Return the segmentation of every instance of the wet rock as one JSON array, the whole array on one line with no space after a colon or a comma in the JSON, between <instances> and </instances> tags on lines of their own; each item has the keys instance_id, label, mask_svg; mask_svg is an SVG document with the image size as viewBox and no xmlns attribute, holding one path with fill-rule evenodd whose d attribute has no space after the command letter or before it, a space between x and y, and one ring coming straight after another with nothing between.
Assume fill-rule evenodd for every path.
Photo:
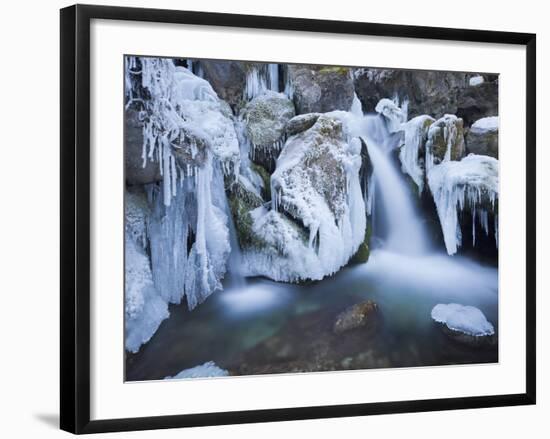
<instances>
[{"instance_id":1,"label":"wet rock","mask_svg":"<svg viewBox=\"0 0 550 439\"><path fill-rule=\"evenodd\" d=\"M145 184L157 182L162 180L159 164L150 160L146 160L144 165L142 157L143 141L143 124L140 112L132 108L128 108L124 114L125 130L124 141L125 179L130 184Z\"/></svg>"},{"instance_id":2,"label":"wet rock","mask_svg":"<svg viewBox=\"0 0 550 439\"><path fill-rule=\"evenodd\" d=\"M499 119L496 115L492 117L488 117L477 120L471 127L466 137L466 143L468 151L471 153L482 155L487 155L498 159L498 145L499 123Z\"/></svg>"},{"instance_id":3,"label":"wet rock","mask_svg":"<svg viewBox=\"0 0 550 439\"><path fill-rule=\"evenodd\" d=\"M289 77L292 85L294 102L298 114L313 113L317 112L322 113L337 110L348 111L351 107L353 101L354 91L354 87L350 69L343 67L317 66L289 65L288 70Z\"/></svg>"},{"instance_id":4,"label":"wet rock","mask_svg":"<svg viewBox=\"0 0 550 439\"><path fill-rule=\"evenodd\" d=\"M337 316L333 329L334 333L339 334L355 329L367 327L371 327L377 323L378 319L378 305L374 302L369 300L352 306L348 308Z\"/></svg>"},{"instance_id":5,"label":"wet rock","mask_svg":"<svg viewBox=\"0 0 550 439\"><path fill-rule=\"evenodd\" d=\"M483 75L489 79L475 86L469 86L463 89L458 95L457 108L455 114L463 119L465 126L469 126L475 121L481 118L496 115L498 115L498 77L495 79L491 78L491 75Z\"/></svg>"}]
</instances>

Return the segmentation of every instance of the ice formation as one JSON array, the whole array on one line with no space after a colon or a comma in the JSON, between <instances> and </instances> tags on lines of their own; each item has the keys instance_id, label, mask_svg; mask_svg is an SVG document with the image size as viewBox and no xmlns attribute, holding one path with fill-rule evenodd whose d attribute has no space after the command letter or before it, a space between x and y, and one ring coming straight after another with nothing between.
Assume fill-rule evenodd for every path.
<instances>
[{"instance_id":1,"label":"ice formation","mask_svg":"<svg viewBox=\"0 0 550 439\"><path fill-rule=\"evenodd\" d=\"M434 122L429 126L425 148L426 152L425 164L426 172L429 173L431 169L436 163L450 161L452 158L453 148L458 149L462 149L464 140L458 129L458 125L462 126L462 120L455 115L447 114ZM441 140L444 143L445 151L442 157L437 156L435 150Z\"/></svg>"},{"instance_id":2,"label":"ice formation","mask_svg":"<svg viewBox=\"0 0 550 439\"><path fill-rule=\"evenodd\" d=\"M407 113L403 108L399 108L398 104L391 99L383 98L377 104L375 108L376 112L384 116L388 129L389 133L395 133L402 130L402 124L406 122L407 118Z\"/></svg>"},{"instance_id":3,"label":"ice formation","mask_svg":"<svg viewBox=\"0 0 550 439\"><path fill-rule=\"evenodd\" d=\"M169 376L165 378L165 380L180 379L199 378L220 377L229 376L229 371L219 368L213 361L209 361L204 364L187 369L183 370L174 376Z\"/></svg>"},{"instance_id":4,"label":"ice formation","mask_svg":"<svg viewBox=\"0 0 550 439\"><path fill-rule=\"evenodd\" d=\"M402 170L411 177L418 187L419 194L422 193L424 185L424 158L422 154L425 144L429 127L434 122L433 118L427 115L422 115L414 118L404 124L404 140L403 145L400 150L399 156L402 166Z\"/></svg>"},{"instance_id":5,"label":"ice formation","mask_svg":"<svg viewBox=\"0 0 550 439\"><path fill-rule=\"evenodd\" d=\"M279 68L278 64L267 64L260 66L254 66L249 69L246 78L245 90L244 92L246 100L250 100L262 94L267 90L271 90L277 92L279 91Z\"/></svg>"},{"instance_id":6,"label":"ice formation","mask_svg":"<svg viewBox=\"0 0 550 439\"><path fill-rule=\"evenodd\" d=\"M495 217L495 239L498 240L497 234L498 226L498 213L496 207L499 191L499 182L498 173L499 167L498 160L491 157L471 154L460 161L445 161L433 167L428 174L428 183L435 202L443 233L446 248L449 255L455 254L462 243L462 235L458 213L466 209L470 211L473 217L473 225L474 245L475 243L475 223L479 221L485 233L489 235L489 212Z\"/></svg>"},{"instance_id":7,"label":"ice formation","mask_svg":"<svg viewBox=\"0 0 550 439\"><path fill-rule=\"evenodd\" d=\"M431 312L431 316L434 321L444 324L451 330L461 332L473 336L489 336L495 333L493 325L487 320L485 316L478 308L471 306L466 306L454 303L448 304L439 304L434 307Z\"/></svg>"}]
</instances>

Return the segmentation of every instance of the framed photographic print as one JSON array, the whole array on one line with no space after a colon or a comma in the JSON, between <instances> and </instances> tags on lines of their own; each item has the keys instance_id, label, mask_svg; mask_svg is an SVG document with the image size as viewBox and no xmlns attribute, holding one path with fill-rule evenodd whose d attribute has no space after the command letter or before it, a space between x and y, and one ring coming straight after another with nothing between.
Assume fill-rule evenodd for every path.
<instances>
[{"instance_id":1,"label":"framed photographic print","mask_svg":"<svg viewBox=\"0 0 550 439\"><path fill-rule=\"evenodd\" d=\"M61 428L74 433L85 433L531 404L535 404L535 35L531 34L194 12L77 5L61 10Z\"/></svg>"}]
</instances>

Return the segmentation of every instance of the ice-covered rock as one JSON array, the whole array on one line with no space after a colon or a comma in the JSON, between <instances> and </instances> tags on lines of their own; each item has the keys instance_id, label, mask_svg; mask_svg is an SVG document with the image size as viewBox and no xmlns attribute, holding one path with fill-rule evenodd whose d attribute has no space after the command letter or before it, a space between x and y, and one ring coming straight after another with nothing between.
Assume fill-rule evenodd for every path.
<instances>
[{"instance_id":1,"label":"ice-covered rock","mask_svg":"<svg viewBox=\"0 0 550 439\"><path fill-rule=\"evenodd\" d=\"M249 66L246 77L246 84L244 94L245 100L251 100L269 90L276 92L279 92L279 64L261 64L257 63Z\"/></svg>"},{"instance_id":2,"label":"ice-covered rock","mask_svg":"<svg viewBox=\"0 0 550 439\"><path fill-rule=\"evenodd\" d=\"M469 78L469 85L473 87L479 86L485 82L483 76L479 75L477 75Z\"/></svg>"},{"instance_id":3,"label":"ice-covered rock","mask_svg":"<svg viewBox=\"0 0 550 439\"><path fill-rule=\"evenodd\" d=\"M466 144L468 151L475 154L486 155L498 158L498 146L499 124L499 120L498 115L477 120L471 127L466 137Z\"/></svg>"},{"instance_id":4,"label":"ice-covered rock","mask_svg":"<svg viewBox=\"0 0 550 439\"><path fill-rule=\"evenodd\" d=\"M229 376L229 371L222 369L218 366L212 361L209 361L204 364L187 369L183 370L177 374L173 376L169 376L165 378L165 380L180 379L201 378L220 377Z\"/></svg>"},{"instance_id":5,"label":"ice-covered rock","mask_svg":"<svg viewBox=\"0 0 550 439\"><path fill-rule=\"evenodd\" d=\"M448 304L439 304L434 307L431 312L431 316L434 321L441 325L446 335L459 342L471 346L491 346L496 344L496 339L494 326L488 321L482 311L475 307L471 306L466 306L454 303Z\"/></svg>"},{"instance_id":6,"label":"ice-covered rock","mask_svg":"<svg viewBox=\"0 0 550 439\"><path fill-rule=\"evenodd\" d=\"M351 107L354 95L354 87L350 69L342 67L299 65L288 65L288 72L289 79L297 114L301 114L318 112L322 113L337 110L348 111Z\"/></svg>"},{"instance_id":7,"label":"ice-covered rock","mask_svg":"<svg viewBox=\"0 0 550 439\"><path fill-rule=\"evenodd\" d=\"M433 165L446 161L453 160L459 160L464 156L465 150L463 121L455 115L447 114L441 118L432 123L429 128L427 136L426 149L426 170L429 171Z\"/></svg>"},{"instance_id":8,"label":"ice-covered rock","mask_svg":"<svg viewBox=\"0 0 550 439\"><path fill-rule=\"evenodd\" d=\"M284 94L271 91L266 91L260 95L251 100L243 110L242 117L245 123L247 136L251 143L253 149L252 154L253 158L259 157L261 152L267 153L267 155L275 159L280 151L284 142L284 136L287 123L295 114L293 103Z\"/></svg>"},{"instance_id":9,"label":"ice-covered rock","mask_svg":"<svg viewBox=\"0 0 550 439\"><path fill-rule=\"evenodd\" d=\"M462 233L459 218L460 211L468 210L472 214L473 242L475 246L476 222L480 223L484 232L489 235L489 214L494 218L494 227L495 239L498 244L498 211L497 206L499 190L499 165L497 159L490 157L471 154L459 161L445 161L438 165L433 166L428 173L428 182L437 210L447 251L449 255L455 254L462 243Z\"/></svg>"},{"instance_id":10,"label":"ice-covered rock","mask_svg":"<svg viewBox=\"0 0 550 439\"><path fill-rule=\"evenodd\" d=\"M428 135L428 131L435 119L427 115L422 115L416 117L405 123L403 127L404 131L404 139L403 144L400 149L399 156L403 171L411 177L418 187L419 193L423 191L425 176L425 146Z\"/></svg>"},{"instance_id":11,"label":"ice-covered rock","mask_svg":"<svg viewBox=\"0 0 550 439\"><path fill-rule=\"evenodd\" d=\"M250 272L267 276L277 280L320 279L335 272L348 262L364 239L366 226L365 204L363 200L359 179L359 172L361 165L360 150L347 142L342 121L332 116L322 114L311 128L288 139L278 159L275 171L271 177L272 210L261 209L254 211L254 228L264 241L278 252L277 259L270 264L265 261L255 262L252 258L248 258ZM278 269L284 265L289 271Z\"/></svg>"},{"instance_id":12,"label":"ice-covered rock","mask_svg":"<svg viewBox=\"0 0 550 439\"><path fill-rule=\"evenodd\" d=\"M383 116L386 122L386 125L390 133L394 133L398 132L402 130L402 124L406 122L407 117L406 111L401 108L391 99L383 98L376 104L375 111Z\"/></svg>"}]
</instances>

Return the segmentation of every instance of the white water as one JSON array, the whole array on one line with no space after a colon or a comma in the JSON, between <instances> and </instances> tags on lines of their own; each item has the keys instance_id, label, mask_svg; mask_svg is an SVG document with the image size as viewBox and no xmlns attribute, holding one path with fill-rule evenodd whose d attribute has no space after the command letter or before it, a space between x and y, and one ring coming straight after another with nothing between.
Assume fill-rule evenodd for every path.
<instances>
[{"instance_id":1,"label":"white water","mask_svg":"<svg viewBox=\"0 0 550 439\"><path fill-rule=\"evenodd\" d=\"M378 192L378 201L375 196L377 221L387 226L387 234L385 247L389 250L409 255L425 253L427 248L426 241L427 237L419 214L415 211L410 191L402 174L392 159L392 150L398 146L399 137L389 132L382 116L369 115L364 117L364 123L360 124L362 137L364 137L373 167L373 180Z\"/></svg>"}]
</instances>

